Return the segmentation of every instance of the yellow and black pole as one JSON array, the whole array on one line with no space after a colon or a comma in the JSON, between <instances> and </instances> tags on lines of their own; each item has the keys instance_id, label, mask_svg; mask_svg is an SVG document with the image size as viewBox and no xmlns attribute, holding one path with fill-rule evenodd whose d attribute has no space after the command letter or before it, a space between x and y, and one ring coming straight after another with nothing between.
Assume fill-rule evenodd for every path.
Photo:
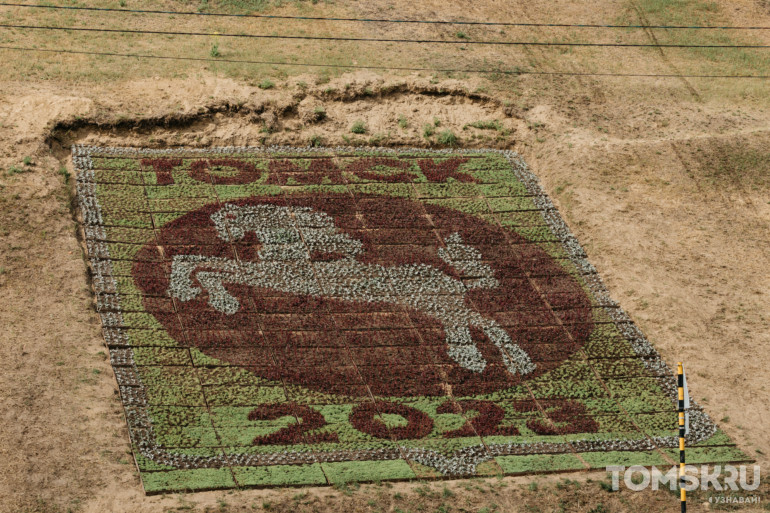
<instances>
[{"instance_id":1,"label":"yellow and black pole","mask_svg":"<svg viewBox=\"0 0 770 513\"><path fill-rule=\"evenodd\" d=\"M683 366L679 361L677 370L678 386L678 408L679 430L679 448L680 456L679 479L681 510L682 513L686 513L686 500L685 477L685 436L686 432L685 419L685 386Z\"/></svg>"}]
</instances>

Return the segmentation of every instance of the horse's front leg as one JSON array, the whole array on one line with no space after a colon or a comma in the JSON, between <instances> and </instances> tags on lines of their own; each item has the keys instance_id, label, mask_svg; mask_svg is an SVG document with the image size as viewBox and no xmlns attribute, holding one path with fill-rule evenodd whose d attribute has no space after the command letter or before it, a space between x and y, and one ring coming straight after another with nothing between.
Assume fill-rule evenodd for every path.
<instances>
[{"instance_id":1,"label":"horse's front leg","mask_svg":"<svg viewBox=\"0 0 770 513\"><path fill-rule=\"evenodd\" d=\"M487 362L472 339L470 331L467 326L445 326L444 327L448 348L447 353L452 359L462 367L473 372L482 373L486 367Z\"/></svg>"},{"instance_id":2,"label":"horse's front leg","mask_svg":"<svg viewBox=\"0 0 770 513\"><path fill-rule=\"evenodd\" d=\"M236 313L240 307L238 300L229 293L224 286L224 282L233 283L242 283L246 282L244 270L237 262L229 259L217 257L205 257L198 255L177 255L172 262L171 277L168 290L169 295L184 302L194 299L202 292L202 287L208 292L209 298L208 303L217 311L228 314ZM194 278L202 286L196 286Z\"/></svg>"},{"instance_id":3,"label":"horse's front leg","mask_svg":"<svg viewBox=\"0 0 770 513\"><path fill-rule=\"evenodd\" d=\"M231 283L241 283L236 274L219 271L199 271L196 275L198 281L207 291L209 296L208 303L214 310L230 315L235 314L240 308L240 304L237 298L231 295L224 286L224 282Z\"/></svg>"},{"instance_id":4,"label":"horse's front leg","mask_svg":"<svg viewBox=\"0 0 770 513\"><path fill-rule=\"evenodd\" d=\"M490 322L483 328L485 333L500 350L503 362L509 372L523 375L528 374L535 370L536 366L532 361L528 354L519 346L513 342L510 336L505 330L495 323Z\"/></svg>"}]
</instances>

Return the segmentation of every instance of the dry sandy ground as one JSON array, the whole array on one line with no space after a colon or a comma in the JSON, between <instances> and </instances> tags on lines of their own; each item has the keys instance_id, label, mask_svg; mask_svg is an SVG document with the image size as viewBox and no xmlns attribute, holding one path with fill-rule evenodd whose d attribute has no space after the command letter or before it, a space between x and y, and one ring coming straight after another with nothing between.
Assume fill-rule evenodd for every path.
<instances>
[{"instance_id":1,"label":"dry sandy ground","mask_svg":"<svg viewBox=\"0 0 770 513\"><path fill-rule=\"evenodd\" d=\"M67 147L73 142L131 145L178 145L305 144L316 135L328 146L347 143L425 146L420 127L436 118L460 136L461 147L509 147L521 153L544 184L608 285L611 293L640 325L667 362L685 361L691 392L745 452L765 466L770 460L770 432L765 428L770 412L770 293L770 106L766 97L717 94L719 90L698 81L649 80L633 84L615 79L520 78L515 82L516 94L467 94L488 85L480 79L435 81L425 77L386 77L366 73L340 77L316 86L314 76L293 77L266 91L234 80L204 74L194 79L131 80L108 85L4 82L0 88L0 170L16 166L22 173L0 173L0 359L5 367L0 376L0 511L154 512L159 511L260 511L435 511L444 503L459 511L588 511L602 503L607 511L642 509L661 512L676 507L676 497L665 493L609 494L584 479L604 479L600 474L580 474L581 486L539 477L540 487L532 489L529 478L453 482L422 488L420 484L370 485L354 490L208 492L186 496L144 497L132 459L122 409L91 298L89 280L70 207L71 191L60 168L70 169ZM469 122L499 119L510 132L506 135L462 127ZM365 119L370 133L356 140L348 129L357 119ZM328 122L309 123L307 114L320 104L327 110ZM399 114L409 118L409 128L398 127Z\"/></svg>"}]
</instances>

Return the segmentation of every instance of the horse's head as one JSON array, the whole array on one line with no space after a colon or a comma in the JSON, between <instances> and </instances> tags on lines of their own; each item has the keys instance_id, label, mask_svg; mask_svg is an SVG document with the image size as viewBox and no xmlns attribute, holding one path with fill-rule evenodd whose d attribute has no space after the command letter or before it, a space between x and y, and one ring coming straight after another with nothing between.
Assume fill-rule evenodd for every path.
<instances>
[{"instance_id":1,"label":"horse's head","mask_svg":"<svg viewBox=\"0 0 770 513\"><path fill-rule=\"evenodd\" d=\"M231 204L227 204L210 216L213 222L220 238L225 241L230 242L243 239L247 232L255 232L258 241L264 245L295 243L300 241L299 233L292 218L289 207L273 205L242 206Z\"/></svg>"},{"instance_id":2,"label":"horse's head","mask_svg":"<svg viewBox=\"0 0 770 513\"><path fill-rule=\"evenodd\" d=\"M351 259L363 251L363 243L359 240L353 238L348 234L339 230L334 221L333 217L324 212L307 207L297 207L293 211L296 223L302 233L307 248L310 253L333 253Z\"/></svg>"},{"instance_id":3,"label":"horse's head","mask_svg":"<svg viewBox=\"0 0 770 513\"><path fill-rule=\"evenodd\" d=\"M242 206L231 204L227 204L210 216L220 239L229 242L243 239L247 232L254 232L258 241L264 246L262 253L265 257L270 253L272 259L289 249L287 245L302 245L311 253L335 253L351 259L363 250L363 243L343 232L339 232L333 218L324 212L307 207L292 207L273 205ZM301 257L296 254L291 259Z\"/></svg>"},{"instance_id":4,"label":"horse's head","mask_svg":"<svg viewBox=\"0 0 770 513\"><path fill-rule=\"evenodd\" d=\"M243 207L231 204L227 204L210 216L214 224L220 239L229 242L242 239L245 234L243 219L244 217L244 211L249 207Z\"/></svg>"}]
</instances>

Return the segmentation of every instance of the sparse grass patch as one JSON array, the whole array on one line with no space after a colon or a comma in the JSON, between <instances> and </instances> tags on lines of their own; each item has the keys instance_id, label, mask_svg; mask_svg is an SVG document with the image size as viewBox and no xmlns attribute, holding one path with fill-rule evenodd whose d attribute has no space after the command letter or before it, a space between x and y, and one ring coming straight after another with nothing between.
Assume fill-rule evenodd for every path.
<instances>
[{"instance_id":1,"label":"sparse grass patch","mask_svg":"<svg viewBox=\"0 0 770 513\"><path fill-rule=\"evenodd\" d=\"M705 177L715 184L728 184L734 186L747 186L756 190L770 188L770 151L765 147L757 145L748 145L742 141L734 142L716 142L701 146L695 150L695 158L699 163Z\"/></svg>"},{"instance_id":2,"label":"sparse grass patch","mask_svg":"<svg viewBox=\"0 0 770 513\"><path fill-rule=\"evenodd\" d=\"M363 121L359 120L354 122L350 130L352 133L357 134L364 134L368 131L366 125Z\"/></svg>"},{"instance_id":3,"label":"sparse grass patch","mask_svg":"<svg viewBox=\"0 0 770 513\"><path fill-rule=\"evenodd\" d=\"M419 486L415 488L415 491L419 497L427 497L430 493L430 488L426 485L422 485L424 486Z\"/></svg>"},{"instance_id":4,"label":"sparse grass patch","mask_svg":"<svg viewBox=\"0 0 770 513\"><path fill-rule=\"evenodd\" d=\"M723 74L766 74L770 66L770 55L750 49L700 48L684 48L679 55L679 62L683 62L688 72L700 72L717 69ZM711 0L639 0L638 7L650 24L663 24L692 26L696 25L715 26L729 24L728 15L722 11L719 3ZM664 42L669 44L698 45L763 44L751 32L710 30L683 29L666 31ZM717 83L712 85L700 81L696 86L698 90L708 87L714 90L723 89L734 94L744 88L755 88L754 84ZM634 15L629 14L621 19L625 22L629 21L638 22Z\"/></svg>"},{"instance_id":5,"label":"sparse grass patch","mask_svg":"<svg viewBox=\"0 0 770 513\"><path fill-rule=\"evenodd\" d=\"M25 173L29 171L29 169L28 169L14 165L13 164L6 172L7 175L13 175Z\"/></svg>"},{"instance_id":6,"label":"sparse grass patch","mask_svg":"<svg viewBox=\"0 0 770 513\"><path fill-rule=\"evenodd\" d=\"M562 194L568 187L572 185L572 183L567 181L559 185L554 189L554 194L558 195Z\"/></svg>"},{"instance_id":7,"label":"sparse grass patch","mask_svg":"<svg viewBox=\"0 0 770 513\"><path fill-rule=\"evenodd\" d=\"M342 483L337 483L332 486L337 489L341 491L344 495L348 496L352 495L355 491L359 490L361 485L357 482L340 482Z\"/></svg>"},{"instance_id":8,"label":"sparse grass patch","mask_svg":"<svg viewBox=\"0 0 770 513\"><path fill-rule=\"evenodd\" d=\"M275 77L280 71L269 65L248 65L232 63L200 63L168 61L160 68L151 62L127 65L125 59L98 59L99 66L69 66L76 58L29 54L29 59L6 59L6 75L48 79L71 78L72 73L85 80L96 82L131 77L144 78L161 74L164 78L210 70L231 77L246 78L265 73ZM467 47L467 67L501 71L484 76L490 83L481 83L480 88L489 87L492 95L498 90L514 88L520 77L499 73L518 70L514 63L521 61L521 67L538 69L547 64L560 64L546 57L542 63L537 59L524 57L517 50L504 57L486 49ZM689 25L703 21L713 25L725 22L725 15L715 2L703 0L641 0L641 10L654 22L680 22ZM265 40L260 43L260 52L288 63L300 56L309 61L321 62L325 60L332 64L343 66L355 59L365 60L368 50L358 50L347 43L330 49L322 45L299 49L280 40L272 41ZM756 72L769 68L767 53L754 50L708 49L681 49L682 56L691 55L692 67L701 70L723 67L750 69ZM323 15L322 10L311 7L313 0L222 0L218 2L207 0L189 2L189 9L205 13L216 11L240 13L270 10L292 4L291 8ZM223 53L229 58L247 60L254 51L251 42L228 38L225 52L220 41L194 39L180 44L173 51L174 56L221 58ZM666 41L719 42L720 38L740 42L752 42L755 36L735 31L698 31L678 30L663 32ZM401 56L395 48L384 47L382 52L383 62L392 62L396 57L405 65L432 62L439 66L446 58L438 48ZM316 28L317 24L298 21L300 33L308 35L343 36L346 28ZM579 64L586 69L592 70L605 65L599 56L588 51L577 53ZM220 30L236 33L245 33L253 30L252 21L235 18L227 22L228 28ZM165 36L152 35L137 42L138 49L147 53L163 44ZM99 36L104 51L116 51L123 43L120 36ZM757 91L759 87L751 84L736 86L733 81L719 81L717 85L710 86ZM461 43L473 39L467 30L453 30L446 34ZM322 84L346 70L340 67L340 72L321 71L315 83ZM626 9L621 1L617 12L629 12L623 21L638 23L631 9ZM23 34L31 39L31 47L54 41L30 34ZM99 26L113 23L108 15L95 14L94 24ZM287 66L279 68L289 75L308 72L307 68ZM329 0L328 15L342 14L344 8ZM161 30L173 30L179 21L159 21ZM65 15L52 15L51 23L66 24ZM138 18L126 28L139 28L144 21ZM363 94L375 94L377 87L367 87ZM443 73L430 78L434 83L448 75ZM201 25L212 23L211 19L199 16ZM628 34L628 40L637 36L635 31ZM459 73L451 78L465 78Z\"/></svg>"},{"instance_id":9,"label":"sparse grass patch","mask_svg":"<svg viewBox=\"0 0 770 513\"><path fill-rule=\"evenodd\" d=\"M71 176L71 175L65 166L61 166L58 172L59 175L63 177L65 184L68 184L70 180Z\"/></svg>"},{"instance_id":10,"label":"sparse grass patch","mask_svg":"<svg viewBox=\"0 0 770 513\"><path fill-rule=\"evenodd\" d=\"M258 86L259 88L264 90L273 89L275 86L274 82L273 82L269 79L265 79L259 83Z\"/></svg>"},{"instance_id":11,"label":"sparse grass patch","mask_svg":"<svg viewBox=\"0 0 770 513\"><path fill-rule=\"evenodd\" d=\"M463 128L464 130L469 127L486 130L493 130L500 131L504 128L501 123L497 120L489 120L485 121L483 120L478 121L466 124Z\"/></svg>"},{"instance_id":12,"label":"sparse grass patch","mask_svg":"<svg viewBox=\"0 0 770 513\"><path fill-rule=\"evenodd\" d=\"M370 137L369 143L374 146L379 146L383 144L389 140L391 136L390 132L387 133L379 132Z\"/></svg>"},{"instance_id":13,"label":"sparse grass patch","mask_svg":"<svg viewBox=\"0 0 770 513\"><path fill-rule=\"evenodd\" d=\"M408 128L409 125L408 120L405 115L399 115L398 120L398 124L400 128L404 129Z\"/></svg>"},{"instance_id":14,"label":"sparse grass patch","mask_svg":"<svg viewBox=\"0 0 770 513\"><path fill-rule=\"evenodd\" d=\"M456 135L450 130L444 130L438 134L437 138L437 142L442 145L447 146L456 146L458 139Z\"/></svg>"},{"instance_id":15,"label":"sparse grass patch","mask_svg":"<svg viewBox=\"0 0 770 513\"><path fill-rule=\"evenodd\" d=\"M325 108L321 106L319 106L314 109L314 116L317 121L322 121L326 119L327 115Z\"/></svg>"},{"instance_id":16,"label":"sparse grass patch","mask_svg":"<svg viewBox=\"0 0 770 513\"><path fill-rule=\"evenodd\" d=\"M606 492L611 493L617 491L613 489L612 484L610 481L600 481L599 484L600 488Z\"/></svg>"},{"instance_id":17,"label":"sparse grass patch","mask_svg":"<svg viewBox=\"0 0 770 513\"><path fill-rule=\"evenodd\" d=\"M261 12L269 9L272 7L280 7L288 3L286 0L218 0L217 7L231 13L244 13ZM318 4L320 0L296 0L295 3L300 6L303 4ZM324 0L327 2L330 0Z\"/></svg>"}]
</instances>

